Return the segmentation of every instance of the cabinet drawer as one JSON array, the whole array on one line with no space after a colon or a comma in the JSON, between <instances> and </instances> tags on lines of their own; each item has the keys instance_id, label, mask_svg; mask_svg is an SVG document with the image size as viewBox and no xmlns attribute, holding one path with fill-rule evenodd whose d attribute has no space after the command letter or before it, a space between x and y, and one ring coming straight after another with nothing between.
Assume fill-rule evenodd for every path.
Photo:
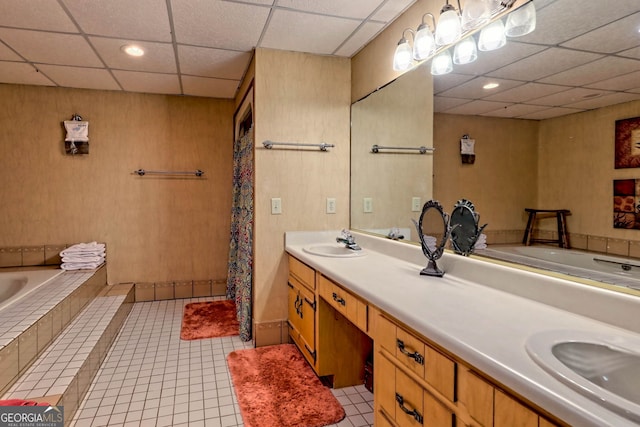
<instances>
[{"instance_id":1,"label":"cabinet drawer","mask_svg":"<svg viewBox=\"0 0 640 427\"><path fill-rule=\"evenodd\" d=\"M374 338L401 363L421 378L431 385L449 400L453 402L455 398L455 362L424 342L418 337L407 331L380 314L376 319Z\"/></svg>"},{"instance_id":2,"label":"cabinet drawer","mask_svg":"<svg viewBox=\"0 0 640 427\"><path fill-rule=\"evenodd\" d=\"M318 277L319 295L329 303L333 307L361 330L367 333L367 305L362 301L327 278L320 275Z\"/></svg>"},{"instance_id":3,"label":"cabinet drawer","mask_svg":"<svg viewBox=\"0 0 640 427\"><path fill-rule=\"evenodd\" d=\"M306 286L313 291L315 288L315 273L314 269L313 269L292 256L289 256L289 270L290 274L296 277Z\"/></svg>"}]
</instances>

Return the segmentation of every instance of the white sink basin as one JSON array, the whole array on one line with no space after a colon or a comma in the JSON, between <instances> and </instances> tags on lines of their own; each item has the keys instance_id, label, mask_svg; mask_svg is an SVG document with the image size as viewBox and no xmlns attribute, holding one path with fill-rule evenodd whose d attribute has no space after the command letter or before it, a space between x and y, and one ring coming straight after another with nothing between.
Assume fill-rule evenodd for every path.
<instances>
[{"instance_id":1,"label":"white sink basin","mask_svg":"<svg viewBox=\"0 0 640 427\"><path fill-rule=\"evenodd\" d=\"M329 257L343 258L347 258L360 257L365 255L364 250L354 250L346 248L344 245L329 243L325 244L317 244L303 247L303 251L315 255Z\"/></svg>"},{"instance_id":2,"label":"white sink basin","mask_svg":"<svg viewBox=\"0 0 640 427\"><path fill-rule=\"evenodd\" d=\"M549 373L567 385L598 403L619 414L636 422L640 422L640 343L640 339L627 339L613 335L605 335L583 331L546 331L530 337L526 344L526 350L533 360Z\"/></svg>"}]
</instances>

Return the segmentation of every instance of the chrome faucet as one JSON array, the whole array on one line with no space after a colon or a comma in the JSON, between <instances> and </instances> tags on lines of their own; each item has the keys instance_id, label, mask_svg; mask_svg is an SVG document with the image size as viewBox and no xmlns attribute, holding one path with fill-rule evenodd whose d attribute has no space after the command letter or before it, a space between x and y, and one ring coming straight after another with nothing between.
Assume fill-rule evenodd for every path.
<instances>
[{"instance_id":1,"label":"chrome faucet","mask_svg":"<svg viewBox=\"0 0 640 427\"><path fill-rule=\"evenodd\" d=\"M356 245L355 239L352 234L348 230L344 229L341 232L341 236L337 237L336 240L338 243L342 243L345 244L345 247L352 250L361 250L361 248L357 243Z\"/></svg>"}]
</instances>

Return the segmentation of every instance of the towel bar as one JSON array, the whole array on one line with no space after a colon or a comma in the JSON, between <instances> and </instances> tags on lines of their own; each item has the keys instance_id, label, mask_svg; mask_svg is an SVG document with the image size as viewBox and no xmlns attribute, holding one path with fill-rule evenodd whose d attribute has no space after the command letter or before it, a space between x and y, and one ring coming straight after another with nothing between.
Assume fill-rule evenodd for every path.
<instances>
[{"instance_id":1,"label":"towel bar","mask_svg":"<svg viewBox=\"0 0 640 427\"><path fill-rule=\"evenodd\" d=\"M200 177L204 175L204 171L198 169L194 171L157 171L151 170L139 169L133 172L133 174L137 174L138 176L153 175L151 174L162 175L194 175Z\"/></svg>"}]
</instances>

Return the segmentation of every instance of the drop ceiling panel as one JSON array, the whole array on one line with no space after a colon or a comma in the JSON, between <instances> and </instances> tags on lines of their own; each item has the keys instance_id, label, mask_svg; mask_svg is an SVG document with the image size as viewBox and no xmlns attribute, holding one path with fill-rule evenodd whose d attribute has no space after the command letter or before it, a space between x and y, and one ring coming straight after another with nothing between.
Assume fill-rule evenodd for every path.
<instances>
[{"instance_id":1,"label":"drop ceiling panel","mask_svg":"<svg viewBox=\"0 0 640 427\"><path fill-rule=\"evenodd\" d=\"M345 41L343 45L338 48L335 54L341 56L350 57L356 54L368 40L372 39L374 36L384 28L384 24L375 22L366 22L361 26L352 34L350 38Z\"/></svg>"},{"instance_id":2,"label":"drop ceiling panel","mask_svg":"<svg viewBox=\"0 0 640 427\"><path fill-rule=\"evenodd\" d=\"M78 29L58 2L49 0L2 0L0 19L0 26L5 26L17 28L23 28L39 30L77 33Z\"/></svg>"},{"instance_id":3,"label":"drop ceiling panel","mask_svg":"<svg viewBox=\"0 0 640 427\"><path fill-rule=\"evenodd\" d=\"M387 22L392 20L408 8L415 3L415 0L387 0L374 14L371 19ZM416 22L416 29L419 24L419 22Z\"/></svg>"},{"instance_id":4,"label":"drop ceiling panel","mask_svg":"<svg viewBox=\"0 0 640 427\"><path fill-rule=\"evenodd\" d=\"M523 104L513 104L499 109L490 111L481 115L496 117L513 118L517 118L521 116L538 112L548 109L548 107L542 106L538 106Z\"/></svg>"},{"instance_id":5,"label":"drop ceiling panel","mask_svg":"<svg viewBox=\"0 0 640 427\"><path fill-rule=\"evenodd\" d=\"M58 86L79 88L108 90L122 90L109 72L103 69L72 67L42 64L37 66L45 75L55 82Z\"/></svg>"},{"instance_id":6,"label":"drop ceiling panel","mask_svg":"<svg viewBox=\"0 0 640 427\"><path fill-rule=\"evenodd\" d=\"M262 40L262 46L268 48L277 48L286 50L299 51L303 50L314 54L332 54L351 34L357 27L359 22L355 20L315 15L299 12L277 9L273 14ZM323 37L318 37L318 34L323 34Z\"/></svg>"},{"instance_id":7,"label":"drop ceiling panel","mask_svg":"<svg viewBox=\"0 0 640 427\"><path fill-rule=\"evenodd\" d=\"M37 71L34 67L27 63L11 62L0 62L0 81L3 83L17 84L38 85L50 86L55 85L47 77Z\"/></svg>"},{"instance_id":8,"label":"drop ceiling panel","mask_svg":"<svg viewBox=\"0 0 640 427\"><path fill-rule=\"evenodd\" d=\"M570 87L563 86L533 83L527 83L520 86L509 89L493 95L488 96L483 99L488 100L506 102L526 102L533 99L563 91L568 90Z\"/></svg>"},{"instance_id":9,"label":"drop ceiling panel","mask_svg":"<svg viewBox=\"0 0 640 427\"><path fill-rule=\"evenodd\" d=\"M22 58L4 44L0 43L0 61L22 61Z\"/></svg>"},{"instance_id":10,"label":"drop ceiling panel","mask_svg":"<svg viewBox=\"0 0 640 427\"><path fill-rule=\"evenodd\" d=\"M616 93L605 93L604 95L583 100L578 102L567 104L566 107L575 108L580 108L585 110L598 108L606 106L630 101L640 99L640 97L636 94L618 92Z\"/></svg>"},{"instance_id":11,"label":"drop ceiling panel","mask_svg":"<svg viewBox=\"0 0 640 427\"><path fill-rule=\"evenodd\" d=\"M596 96L601 96L603 92L601 90L597 90L584 88L573 88L560 92L531 100L528 103L536 105L544 105L552 107L557 106L564 106L568 104L571 104L585 100L585 97Z\"/></svg>"},{"instance_id":12,"label":"drop ceiling panel","mask_svg":"<svg viewBox=\"0 0 640 427\"><path fill-rule=\"evenodd\" d=\"M188 76L184 76L183 79L184 91L186 95L203 96L219 98L231 98L235 93L239 85L239 81L208 78Z\"/></svg>"},{"instance_id":13,"label":"drop ceiling panel","mask_svg":"<svg viewBox=\"0 0 640 427\"><path fill-rule=\"evenodd\" d=\"M325 15L338 16L363 19L368 17L385 0L351 0L347 1L341 0L325 0L321 1L313 0L277 0L278 7L288 8L300 11L311 12Z\"/></svg>"},{"instance_id":14,"label":"drop ceiling panel","mask_svg":"<svg viewBox=\"0 0 640 427\"><path fill-rule=\"evenodd\" d=\"M225 48L230 50L249 51L257 45L270 10L268 7L219 1L201 0L186 1L182 0L171 0L176 37L180 44L189 44L204 47Z\"/></svg>"},{"instance_id":15,"label":"drop ceiling panel","mask_svg":"<svg viewBox=\"0 0 640 427\"><path fill-rule=\"evenodd\" d=\"M601 58L601 55L558 48L550 48L539 53L535 54L515 63L499 69L488 74L493 77L516 78L528 81L534 81L591 61Z\"/></svg>"},{"instance_id":16,"label":"drop ceiling panel","mask_svg":"<svg viewBox=\"0 0 640 427\"><path fill-rule=\"evenodd\" d=\"M193 47L180 45L178 48L178 55L181 66L181 72L188 75L219 78L239 80L241 79L251 59L251 53L217 49Z\"/></svg>"},{"instance_id":17,"label":"drop ceiling panel","mask_svg":"<svg viewBox=\"0 0 640 427\"><path fill-rule=\"evenodd\" d=\"M43 63L77 66L100 67L103 65L90 46L82 36L57 33L48 33L37 31L0 28L0 38L8 45L29 61Z\"/></svg>"},{"instance_id":18,"label":"drop ceiling panel","mask_svg":"<svg viewBox=\"0 0 640 427\"><path fill-rule=\"evenodd\" d=\"M593 31L562 44L563 46L581 50L586 50L605 53L614 53L637 47L640 43L640 38L638 34L638 28L640 24L640 12L639 12L599 28ZM640 5L636 3L636 10Z\"/></svg>"},{"instance_id":19,"label":"drop ceiling panel","mask_svg":"<svg viewBox=\"0 0 640 427\"><path fill-rule=\"evenodd\" d=\"M505 90L513 88L521 85L524 83L518 81L499 79L481 76L473 79L441 93L442 96L458 98L478 99L482 99L491 94L495 94ZM482 87L489 83L498 83L499 87L489 90Z\"/></svg>"},{"instance_id":20,"label":"drop ceiling panel","mask_svg":"<svg viewBox=\"0 0 640 427\"><path fill-rule=\"evenodd\" d=\"M618 55L635 59L640 59L640 47L635 47L637 48L629 49L619 53Z\"/></svg>"},{"instance_id":21,"label":"drop ceiling panel","mask_svg":"<svg viewBox=\"0 0 640 427\"><path fill-rule=\"evenodd\" d=\"M434 93L439 94L451 88L455 87L471 80L475 77L474 76L454 73L444 75L434 76L433 75ZM430 67L429 62L423 66Z\"/></svg>"},{"instance_id":22,"label":"drop ceiling panel","mask_svg":"<svg viewBox=\"0 0 640 427\"><path fill-rule=\"evenodd\" d=\"M65 4L82 30L86 34L107 36L138 40L158 41L171 42L171 35L167 11L166 0L115 0L86 2L86 0L63 0Z\"/></svg>"},{"instance_id":23,"label":"drop ceiling panel","mask_svg":"<svg viewBox=\"0 0 640 427\"><path fill-rule=\"evenodd\" d=\"M453 108L471 102L467 99L455 98L450 98L442 96L434 97L434 112L443 112Z\"/></svg>"},{"instance_id":24,"label":"drop ceiling panel","mask_svg":"<svg viewBox=\"0 0 640 427\"><path fill-rule=\"evenodd\" d=\"M125 54L121 48L129 42L125 39L115 39L100 37L90 37L90 41L100 56L109 68L134 71L144 71L164 73L175 73L177 69L173 46L171 44L151 42L138 42L135 44L144 49L145 53L142 57L135 57Z\"/></svg>"},{"instance_id":25,"label":"drop ceiling panel","mask_svg":"<svg viewBox=\"0 0 640 427\"><path fill-rule=\"evenodd\" d=\"M615 91L625 91L640 88L640 70L620 76L587 85L586 86L590 88L597 89L601 89Z\"/></svg>"},{"instance_id":26,"label":"drop ceiling panel","mask_svg":"<svg viewBox=\"0 0 640 427\"><path fill-rule=\"evenodd\" d=\"M545 83L564 85L576 85L580 86L603 80L611 76L616 76L629 73L638 69L638 61L630 59L609 56L559 73L538 81Z\"/></svg>"},{"instance_id":27,"label":"drop ceiling panel","mask_svg":"<svg viewBox=\"0 0 640 427\"><path fill-rule=\"evenodd\" d=\"M114 70L113 74L125 91L148 93L173 94L181 94L180 82L177 75L167 74L160 74L141 72Z\"/></svg>"},{"instance_id":28,"label":"drop ceiling panel","mask_svg":"<svg viewBox=\"0 0 640 427\"><path fill-rule=\"evenodd\" d=\"M509 103L494 102L490 101L479 100L475 100L458 106L450 109L446 110L446 112L451 114L472 115L478 115L503 108L508 107Z\"/></svg>"},{"instance_id":29,"label":"drop ceiling panel","mask_svg":"<svg viewBox=\"0 0 640 427\"><path fill-rule=\"evenodd\" d=\"M551 108L527 114L519 117L523 119L538 120L548 119L552 118L580 112L585 110L567 108L559 107Z\"/></svg>"}]
</instances>

